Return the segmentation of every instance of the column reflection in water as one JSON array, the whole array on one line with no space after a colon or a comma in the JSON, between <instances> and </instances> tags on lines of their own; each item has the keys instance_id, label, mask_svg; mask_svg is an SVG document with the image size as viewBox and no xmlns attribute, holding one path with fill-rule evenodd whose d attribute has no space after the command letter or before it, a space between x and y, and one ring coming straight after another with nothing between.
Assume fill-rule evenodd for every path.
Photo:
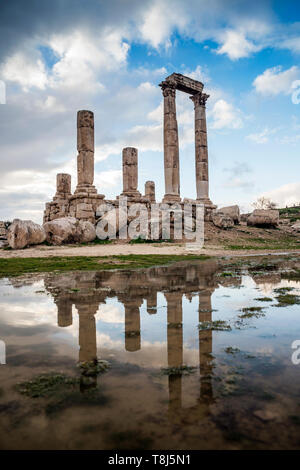
<instances>
[{"instance_id":1,"label":"column reflection in water","mask_svg":"<svg viewBox=\"0 0 300 470\"><path fill-rule=\"evenodd\" d=\"M157 293L163 291L167 304L167 359L169 368L181 368L183 364L183 317L182 296L192 299L197 291L199 295L199 321L211 321L212 317L211 296L216 285L214 274L218 265L210 262L192 263L180 266L158 267L138 273L118 272L81 273L71 276L49 276L46 281L46 289L54 295L58 288L63 288L59 295L55 294L55 301L58 311L58 326L65 327L72 325L72 304L76 307L79 317L79 363L88 363L97 361L96 322L95 316L101 303L105 303L107 298L116 298L124 305L125 315L125 351L134 352L141 350L141 331L140 308L145 299L148 314L157 313ZM182 374L168 375L169 405L169 415L173 420L175 416L185 416L188 420L199 418L208 411L208 407L213 401L212 375L213 371L212 354L212 330L199 331L199 346L200 388L197 406L182 410ZM97 374L89 376L88 382L83 371L81 378L81 390L97 386ZM71 285L74 292L70 292ZM104 290L99 289L102 285Z\"/></svg>"},{"instance_id":2,"label":"column reflection in water","mask_svg":"<svg viewBox=\"0 0 300 470\"><path fill-rule=\"evenodd\" d=\"M213 402L212 375L213 371L212 342L212 337L213 333L212 330L199 330L199 356L200 378L200 402L207 405ZM209 288L199 293L199 322L210 321L212 320L212 313L211 296L214 289Z\"/></svg>"},{"instance_id":3,"label":"column reflection in water","mask_svg":"<svg viewBox=\"0 0 300 470\"><path fill-rule=\"evenodd\" d=\"M141 346L140 319L140 307L142 304L142 300L137 299L137 300L132 299L124 301L125 315L125 349L132 352L140 350Z\"/></svg>"},{"instance_id":4,"label":"column reflection in water","mask_svg":"<svg viewBox=\"0 0 300 470\"><path fill-rule=\"evenodd\" d=\"M174 292L165 293L165 297L167 301L167 346L168 368L180 368L183 364L183 340L182 317L182 293ZM171 416L178 413L182 406L182 374L168 375L169 383L168 382L169 390L169 413Z\"/></svg>"},{"instance_id":5,"label":"column reflection in water","mask_svg":"<svg viewBox=\"0 0 300 470\"><path fill-rule=\"evenodd\" d=\"M93 304L75 303L75 306L78 312L79 318L79 363L88 363L97 362L97 352L96 329L96 324L95 315L99 307L99 303ZM97 373L91 370L87 378L84 372L82 372L81 377L80 386L81 390L97 387Z\"/></svg>"}]
</instances>

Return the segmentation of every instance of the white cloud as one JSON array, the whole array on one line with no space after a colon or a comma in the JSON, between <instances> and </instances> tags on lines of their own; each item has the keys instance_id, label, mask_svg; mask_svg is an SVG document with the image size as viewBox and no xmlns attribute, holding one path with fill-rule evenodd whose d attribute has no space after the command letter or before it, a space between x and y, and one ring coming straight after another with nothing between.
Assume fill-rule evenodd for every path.
<instances>
[{"instance_id":1,"label":"white cloud","mask_svg":"<svg viewBox=\"0 0 300 470\"><path fill-rule=\"evenodd\" d=\"M237 109L234 108L234 106L223 99L219 99L214 105L212 110L210 114L212 115L213 121L211 127L213 129L225 129L223 128L235 129L242 128L243 124L241 116L241 112Z\"/></svg>"},{"instance_id":2,"label":"white cloud","mask_svg":"<svg viewBox=\"0 0 300 470\"><path fill-rule=\"evenodd\" d=\"M290 38L282 41L278 43L278 47L284 49L288 49L295 53L300 53L300 36L298 37Z\"/></svg>"},{"instance_id":3,"label":"white cloud","mask_svg":"<svg viewBox=\"0 0 300 470\"><path fill-rule=\"evenodd\" d=\"M141 36L143 40L150 43L156 49L163 44L167 48L171 46L170 37L174 29L181 29L187 25L189 19L186 14L184 9L178 1L174 6L174 7L164 0L155 0L145 12L142 22L139 28Z\"/></svg>"},{"instance_id":4,"label":"white cloud","mask_svg":"<svg viewBox=\"0 0 300 470\"><path fill-rule=\"evenodd\" d=\"M122 171L120 170L106 170L108 171L96 172L95 175L95 184L98 189L99 187L100 192L102 188L104 189L109 188L113 186L117 186L121 181L122 175Z\"/></svg>"},{"instance_id":5,"label":"white cloud","mask_svg":"<svg viewBox=\"0 0 300 470\"><path fill-rule=\"evenodd\" d=\"M291 206L295 204L299 205L300 201L300 183L299 182L293 183L286 184L276 189L263 193L257 197L263 196L270 199L274 202L278 204L279 207Z\"/></svg>"},{"instance_id":6,"label":"white cloud","mask_svg":"<svg viewBox=\"0 0 300 470\"><path fill-rule=\"evenodd\" d=\"M14 82L20 85L24 91L28 91L29 88L34 87L41 89L45 89L48 82L48 79L44 63L36 52L33 54L26 54L22 52L17 52L17 53L9 57L2 66L0 70L4 80Z\"/></svg>"},{"instance_id":7,"label":"white cloud","mask_svg":"<svg viewBox=\"0 0 300 470\"><path fill-rule=\"evenodd\" d=\"M91 37L84 31L79 31L67 36L61 35L50 38L49 45L54 52L59 58L53 67L52 74L52 86L58 86L71 87L89 84L89 88L94 87L94 91L104 86L97 81L97 75L99 71L103 72L109 70L114 70L121 65L126 63L129 46L127 42L123 41L121 35L116 31L107 32L105 29L100 36L95 37Z\"/></svg>"},{"instance_id":8,"label":"white cloud","mask_svg":"<svg viewBox=\"0 0 300 470\"><path fill-rule=\"evenodd\" d=\"M269 136L275 133L279 129L273 129L265 128L262 132L258 133L254 133L247 136L246 135L246 139L250 140L256 143L257 144L264 144L268 142L269 140Z\"/></svg>"},{"instance_id":9,"label":"white cloud","mask_svg":"<svg viewBox=\"0 0 300 470\"><path fill-rule=\"evenodd\" d=\"M248 57L254 52L256 52L260 50L262 46L257 46L251 41L246 38L243 32L239 31L232 30L228 30L221 35L222 39L222 44L216 51L217 54L227 54L231 60L236 60L241 58Z\"/></svg>"},{"instance_id":10,"label":"white cloud","mask_svg":"<svg viewBox=\"0 0 300 470\"><path fill-rule=\"evenodd\" d=\"M277 66L272 68L266 69L261 75L257 76L253 83L254 86L257 92L263 95L277 95L281 93L286 94L290 94L292 91L292 87L293 81L300 77L300 70L298 66L293 66L287 70L283 71L281 66Z\"/></svg>"}]
</instances>

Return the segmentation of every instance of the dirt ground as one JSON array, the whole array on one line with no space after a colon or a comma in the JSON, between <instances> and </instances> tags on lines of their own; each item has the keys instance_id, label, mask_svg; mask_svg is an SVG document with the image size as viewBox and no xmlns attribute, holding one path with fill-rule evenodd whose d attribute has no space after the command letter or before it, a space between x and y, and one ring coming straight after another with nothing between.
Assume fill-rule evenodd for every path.
<instances>
[{"instance_id":1,"label":"dirt ground","mask_svg":"<svg viewBox=\"0 0 300 470\"><path fill-rule=\"evenodd\" d=\"M117 241L107 244L71 245L55 246L39 245L20 250L0 250L0 258L9 258L18 257L22 258L41 257L68 256L104 256L137 254L150 254L181 255L189 253L200 254L205 254L211 256L236 256L257 254L294 252L300 254L300 234L291 234L284 225L277 229L265 229L253 227L249 227L244 224L239 225L229 230L216 229L216 227L207 223L205 231L205 243L202 249L189 248L185 243L148 243L134 244Z\"/></svg>"}]
</instances>

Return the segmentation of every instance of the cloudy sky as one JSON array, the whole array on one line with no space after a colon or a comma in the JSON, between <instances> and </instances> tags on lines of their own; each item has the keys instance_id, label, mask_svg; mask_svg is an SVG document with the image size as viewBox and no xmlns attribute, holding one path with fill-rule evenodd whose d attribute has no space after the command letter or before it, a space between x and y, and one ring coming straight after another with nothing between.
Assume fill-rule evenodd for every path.
<instances>
[{"instance_id":1,"label":"cloudy sky","mask_svg":"<svg viewBox=\"0 0 300 470\"><path fill-rule=\"evenodd\" d=\"M162 95L158 85L169 73L178 72L203 81L210 96L207 104L210 171L210 197L218 205L239 204L245 211L262 193L281 205L300 202L300 164L299 155L300 133L300 7L297 1L188 0L0 0L0 148L1 152L0 219L29 218L41 223L44 203L52 198L55 191L55 176L57 172L71 172L73 190L76 184L76 112L80 109L91 109L95 114L96 163L95 170L95 183L99 192L112 199L121 192L121 149L127 145L139 148L139 189L143 194L145 180L152 179L156 182L158 199L164 194L162 139ZM177 92L177 106L180 138L181 196L195 198L193 104L187 95ZM6 104L3 95L3 82L6 88Z\"/></svg>"}]
</instances>

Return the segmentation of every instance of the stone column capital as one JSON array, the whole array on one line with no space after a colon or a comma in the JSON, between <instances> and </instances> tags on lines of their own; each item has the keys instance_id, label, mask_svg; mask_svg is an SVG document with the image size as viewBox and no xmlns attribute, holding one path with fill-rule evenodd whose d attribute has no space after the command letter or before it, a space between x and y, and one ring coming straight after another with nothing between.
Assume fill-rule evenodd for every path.
<instances>
[{"instance_id":1,"label":"stone column capital","mask_svg":"<svg viewBox=\"0 0 300 470\"><path fill-rule=\"evenodd\" d=\"M164 98L170 96L175 98L176 94L176 84L171 82L165 81L164 81L159 84L160 88L161 87Z\"/></svg>"},{"instance_id":2,"label":"stone column capital","mask_svg":"<svg viewBox=\"0 0 300 470\"><path fill-rule=\"evenodd\" d=\"M206 106L206 102L210 95L200 92L195 95L191 96L190 99L194 102L194 106Z\"/></svg>"}]
</instances>

